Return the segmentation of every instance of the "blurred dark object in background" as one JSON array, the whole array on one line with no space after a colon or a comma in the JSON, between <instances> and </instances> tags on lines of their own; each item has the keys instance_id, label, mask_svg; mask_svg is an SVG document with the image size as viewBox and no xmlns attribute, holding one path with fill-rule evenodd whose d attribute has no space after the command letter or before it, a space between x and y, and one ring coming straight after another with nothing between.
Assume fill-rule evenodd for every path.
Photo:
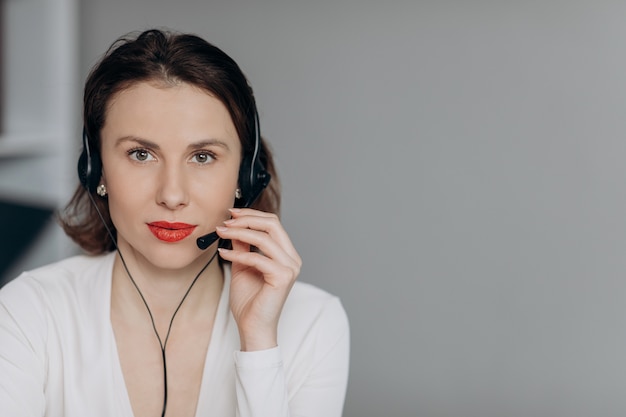
<instances>
[{"instance_id":1,"label":"blurred dark object in background","mask_svg":"<svg viewBox=\"0 0 626 417\"><path fill-rule=\"evenodd\" d=\"M4 14L5 1L0 0L0 133L2 133L4 129L4 103L5 99L4 94L4 53L5 33Z\"/></svg>"},{"instance_id":2,"label":"blurred dark object in background","mask_svg":"<svg viewBox=\"0 0 626 417\"><path fill-rule=\"evenodd\" d=\"M5 279L4 275L14 263L24 255L40 233L47 225L53 213L53 209L21 203L0 200L0 287L4 284Z\"/></svg>"}]
</instances>

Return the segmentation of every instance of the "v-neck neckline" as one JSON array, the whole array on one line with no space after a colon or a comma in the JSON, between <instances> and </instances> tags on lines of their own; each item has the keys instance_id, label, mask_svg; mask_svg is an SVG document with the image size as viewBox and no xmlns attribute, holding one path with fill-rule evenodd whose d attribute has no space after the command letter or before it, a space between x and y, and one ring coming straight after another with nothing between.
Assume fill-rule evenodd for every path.
<instances>
[{"instance_id":1,"label":"v-neck neckline","mask_svg":"<svg viewBox=\"0 0 626 417\"><path fill-rule=\"evenodd\" d=\"M229 331L230 320L229 297L231 273L229 265L225 263L222 267L224 280L211 332L211 336L205 358L200 389L196 407L195 416L199 416L199 412L207 407L204 400L208 400L206 391L210 385L206 379L215 374L211 369L216 365L219 354L219 344L223 339L223 335ZM107 326L110 343L110 352L112 360L112 378L118 406L116 407L122 416L134 417L130 398L124 378L111 318L111 304L113 267L116 253L112 252L108 257L104 272L106 279L106 293L104 298L106 305L102 310L104 315L103 319Z\"/></svg>"}]
</instances>

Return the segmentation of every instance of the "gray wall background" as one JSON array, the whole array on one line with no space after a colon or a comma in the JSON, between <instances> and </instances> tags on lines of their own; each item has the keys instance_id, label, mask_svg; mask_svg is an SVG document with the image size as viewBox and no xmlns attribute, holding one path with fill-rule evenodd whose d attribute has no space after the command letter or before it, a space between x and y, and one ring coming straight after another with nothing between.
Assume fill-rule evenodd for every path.
<instances>
[{"instance_id":1,"label":"gray wall background","mask_svg":"<svg viewBox=\"0 0 626 417\"><path fill-rule=\"evenodd\" d=\"M198 33L224 49L239 62L256 90L264 135L273 143L284 188L283 222L306 262L301 278L341 296L350 317L352 329L352 367L345 416L623 416L626 412L626 256L626 164L626 3L622 1L450 1L267 0L249 1L82 0L81 7L81 72L82 76L116 37L129 31L159 26Z\"/></svg>"}]
</instances>

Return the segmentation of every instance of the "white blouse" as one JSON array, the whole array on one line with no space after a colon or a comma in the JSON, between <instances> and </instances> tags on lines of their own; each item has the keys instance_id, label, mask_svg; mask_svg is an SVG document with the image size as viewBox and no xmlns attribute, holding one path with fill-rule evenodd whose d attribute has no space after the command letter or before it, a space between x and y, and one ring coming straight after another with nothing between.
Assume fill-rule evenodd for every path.
<instances>
[{"instance_id":1,"label":"white blouse","mask_svg":"<svg viewBox=\"0 0 626 417\"><path fill-rule=\"evenodd\" d=\"M78 256L25 273L7 284L0 291L0 408L2 416L23 417L133 417L132 411L122 372L110 319L111 276L115 253L94 257ZM309 416L326 417L341 416L348 379L349 355L349 330L347 316L338 298L310 285L298 282L294 285L283 309L278 330L279 347L259 352L240 352L237 327L229 308L230 270L224 267L225 280L206 357L196 416L244 417L259 416Z\"/></svg>"}]
</instances>

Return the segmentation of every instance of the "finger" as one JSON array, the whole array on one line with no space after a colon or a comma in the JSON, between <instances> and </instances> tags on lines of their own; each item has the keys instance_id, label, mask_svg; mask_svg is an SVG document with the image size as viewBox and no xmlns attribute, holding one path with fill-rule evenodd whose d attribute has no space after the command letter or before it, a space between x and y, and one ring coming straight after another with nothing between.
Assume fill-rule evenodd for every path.
<instances>
[{"instance_id":1,"label":"finger","mask_svg":"<svg viewBox=\"0 0 626 417\"><path fill-rule=\"evenodd\" d=\"M274 288L281 288L292 285L301 270L295 264L287 265L278 263L267 257L255 252L229 250L221 247L219 251L222 258L233 263L241 264L258 270L263 276L265 281Z\"/></svg>"},{"instance_id":2,"label":"finger","mask_svg":"<svg viewBox=\"0 0 626 417\"><path fill-rule=\"evenodd\" d=\"M239 240L233 239L231 241L232 250L237 251L249 252L251 249L249 244Z\"/></svg>"},{"instance_id":3,"label":"finger","mask_svg":"<svg viewBox=\"0 0 626 417\"><path fill-rule=\"evenodd\" d=\"M227 227L236 227L245 228L262 231L268 233L293 259L301 260L292 242L277 216L271 213L266 213L255 210L248 210L247 214L239 213L238 216L224 222Z\"/></svg>"},{"instance_id":4,"label":"finger","mask_svg":"<svg viewBox=\"0 0 626 417\"><path fill-rule=\"evenodd\" d=\"M263 211L249 208L232 208L228 210L230 211L230 212L233 217L239 217L249 215L255 215L261 217L277 217L277 215L273 213Z\"/></svg>"},{"instance_id":5,"label":"finger","mask_svg":"<svg viewBox=\"0 0 626 417\"><path fill-rule=\"evenodd\" d=\"M218 227L217 232L220 237L224 239L229 239L234 242L237 241L256 247L266 256L273 259L278 262L284 264L289 264L293 263L297 265L301 263L299 256L295 258L285 251L283 247L268 234L262 231L238 227ZM238 249L241 251L249 251L249 247L238 246L238 247L233 246L233 249Z\"/></svg>"}]
</instances>

